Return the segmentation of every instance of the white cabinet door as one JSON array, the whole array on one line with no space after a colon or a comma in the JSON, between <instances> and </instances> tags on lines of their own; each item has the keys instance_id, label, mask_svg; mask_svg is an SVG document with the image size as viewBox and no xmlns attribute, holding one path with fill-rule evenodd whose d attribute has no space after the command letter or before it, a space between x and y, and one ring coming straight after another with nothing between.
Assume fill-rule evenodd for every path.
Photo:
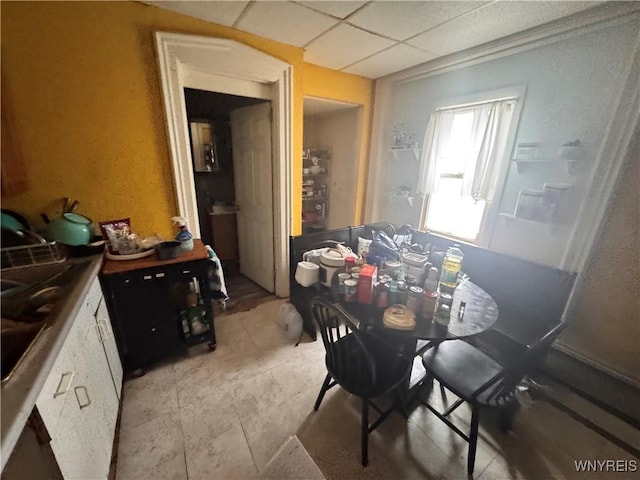
<instances>
[{"instance_id":1,"label":"white cabinet door","mask_svg":"<svg viewBox=\"0 0 640 480\"><path fill-rule=\"evenodd\" d=\"M56 362L60 366L44 385L52 384L40 394L37 405L52 439L51 446L61 471L65 479L106 479L108 475L115 432L119 402L102 338L107 337L111 331L99 326L94 310L99 304L85 299ZM69 357L76 358L70 367ZM65 372L72 372L72 376L65 376ZM62 398L64 402L60 409L59 402ZM50 390L59 394L52 394Z\"/></svg>"},{"instance_id":2,"label":"white cabinet door","mask_svg":"<svg viewBox=\"0 0 640 480\"><path fill-rule=\"evenodd\" d=\"M123 374L123 369L114 336L111 323L105 301L103 296L96 312L96 320L105 354L107 359L117 398L120 399L122 386Z\"/></svg>"},{"instance_id":3,"label":"white cabinet door","mask_svg":"<svg viewBox=\"0 0 640 480\"><path fill-rule=\"evenodd\" d=\"M82 319L86 325L87 334L76 365L78 375L74 387L74 393L78 407L82 410L86 423L90 424L93 430L91 441L93 446L95 470L101 478L107 478L115 432L119 402L114 387L106 357L102 344L99 329L94 317L91 313L86 319Z\"/></svg>"},{"instance_id":4,"label":"white cabinet door","mask_svg":"<svg viewBox=\"0 0 640 480\"><path fill-rule=\"evenodd\" d=\"M82 305L71 330L79 329L82 333L82 343L77 355L74 367L74 375L69 387L65 386L64 403L60 417L56 424L55 429L49 431L51 438L51 446L61 471L65 479L103 479L107 477L108 471L108 463L105 470L104 454L97 450L98 441L97 437L104 435L105 429L99 427L99 416L96 411L96 405L92 405L92 399L95 395L87 381L89 369L94 368L92 358L87 359L87 353L96 348L95 344L91 344L91 332L96 337L94 318L86 301ZM111 394L115 397L115 391Z\"/></svg>"}]
</instances>

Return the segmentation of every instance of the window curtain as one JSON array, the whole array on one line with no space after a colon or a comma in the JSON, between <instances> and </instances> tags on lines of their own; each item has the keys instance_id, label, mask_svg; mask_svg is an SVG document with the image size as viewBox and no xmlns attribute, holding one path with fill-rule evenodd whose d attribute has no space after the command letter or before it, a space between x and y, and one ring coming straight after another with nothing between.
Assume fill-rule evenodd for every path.
<instances>
[{"instance_id":1,"label":"window curtain","mask_svg":"<svg viewBox=\"0 0 640 480\"><path fill-rule=\"evenodd\" d=\"M418 179L419 193L426 195L433 193L437 188L440 176L440 169L437 161L439 149L447 144L450 134L454 116L454 111L450 110L445 110L432 113L428 122L423 143L424 147L422 153L421 165Z\"/></svg>"},{"instance_id":2,"label":"window curtain","mask_svg":"<svg viewBox=\"0 0 640 480\"><path fill-rule=\"evenodd\" d=\"M427 195L437 191L442 166L437 162L441 148L445 148L448 143L455 114L461 112L474 111L474 116L472 130L472 148L465 166L463 177L462 196L469 196L491 202L494 196L501 157L505 151L510 124L514 109L515 100L505 100L472 107L437 111L431 114L426 130L418 185L422 186L422 193Z\"/></svg>"},{"instance_id":3,"label":"window curtain","mask_svg":"<svg viewBox=\"0 0 640 480\"><path fill-rule=\"evenodd\" d=\"M470 190L462 194L469 194L475 198L491 202L494 196L502 157L505 153L507 140L514 110L515 100L500 101L490 105L490 110L473 170L472 182L470 182Z\"/></svg>"}]
</instances>

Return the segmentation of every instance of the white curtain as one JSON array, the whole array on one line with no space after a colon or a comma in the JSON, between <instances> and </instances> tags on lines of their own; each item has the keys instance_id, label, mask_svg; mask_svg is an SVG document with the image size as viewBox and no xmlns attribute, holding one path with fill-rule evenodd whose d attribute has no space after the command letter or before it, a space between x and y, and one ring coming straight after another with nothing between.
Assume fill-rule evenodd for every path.
<instances>
[{"instance_id":1,"label":"white curtain","mask_svg":"<svg viewBox=\"0 0 640 480\"><path fill-rule=\"evenodd\" d=\"M422 187L422 193L430 194L437 190L442 167L438 159L441 153L441 149L447 147L455 114L472 111L474 112L471 149L468 155L463 177L462 195L492 201L495 191L497 176L501 158L505 151L515 100L506 100L465 108L436 111L430 117L426 130L418 185Z\"/></svg>"},{"instance_id":2,"label":"white curtain","mask_svg":"<svg viewBox=\"0 0 640 480\"><path fill-rule=\"evenodd\" d=\"M475 164L471 185L470 194L475 198L480 198L488 202L492 201L495 193L497 180L502 158L506 150L506 144L513 114L515 101L511 100L492 103L485 130Z\"/></svg>"},{"instance_id":3,"label":"white curtain","mask_svg":"<svg viewBox=\"0 0 640 480\"><path fill-rule=\"evenodd\" d=\"M471 145L465 165L462 184L462 196L472 196L474 193L474 183L479 154L483 144L483 140L485 136L491 115L496 105L492 103L478 106L465 110L465 112L473 111L473 120L471 132Z\"/></svg>"},{"instance_id":4,"label":"white curtain","mask_svg":"<svg viewBox=\"0 0 640 480\"><path fill-rule=\"evenodd\" d=\"M421 163L418 181L418 189L420 193L427 194L433 193L437 189L437 185L440 177L440 169L437 160L440 147L445 146L448 141L454 116L454 111L450 110L432 112L428 122L423 143L423 147Z\"/></svg>"}]
</instances>

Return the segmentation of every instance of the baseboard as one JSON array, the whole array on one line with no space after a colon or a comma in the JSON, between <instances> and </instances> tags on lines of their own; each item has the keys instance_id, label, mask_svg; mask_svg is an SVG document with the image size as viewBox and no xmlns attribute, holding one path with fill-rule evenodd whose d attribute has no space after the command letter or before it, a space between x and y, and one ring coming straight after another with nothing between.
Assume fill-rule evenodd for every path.
<instances>
[{"instance_id":1,"label":"baseboard","mask_svg":"<svg viewBox=\"0 0 640 480\"><path fill-rule=\"evenodd\" d=\"M640 389L631 384L613 376L553 347L547 355L543 369L544 373L599 407L636 428L640 428Z\"/></svg>"}]
</instances>

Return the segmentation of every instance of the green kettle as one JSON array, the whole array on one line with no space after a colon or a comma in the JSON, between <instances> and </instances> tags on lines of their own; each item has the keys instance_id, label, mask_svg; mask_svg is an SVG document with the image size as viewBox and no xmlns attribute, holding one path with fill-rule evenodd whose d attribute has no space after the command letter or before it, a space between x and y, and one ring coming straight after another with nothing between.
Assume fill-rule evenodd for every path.
<instances>
[{"instance_id":1,"label":"green kettle","mask_svg":"<svg viewBox=\"0 0 640 480\"><path fill-rule=\"evenodd\" d=\"M92 221L88 218L78 214L72 213L65 213L61 216L51 221L47 226L44 232L45 238L49 240L72 246L86 245L90 240L92 235L92 231L90 227Z\"/></svg>"}]
</instances>

